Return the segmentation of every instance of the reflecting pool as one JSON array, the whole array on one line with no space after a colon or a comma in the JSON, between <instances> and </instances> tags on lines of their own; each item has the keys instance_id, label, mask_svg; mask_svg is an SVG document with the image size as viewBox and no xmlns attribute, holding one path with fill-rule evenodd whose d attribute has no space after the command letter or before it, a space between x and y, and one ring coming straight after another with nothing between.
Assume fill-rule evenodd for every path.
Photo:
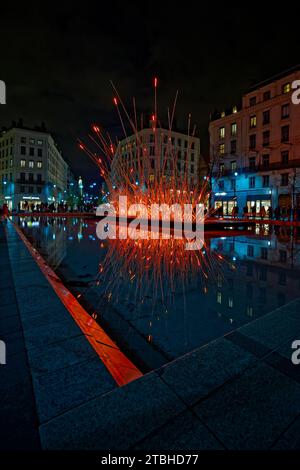
<instances>
[{"instance_id":1,"label":"reflecting pool","mask_svg":"<svg viewBox=\"0 0 300 470\"><path fill-rule=\"evenodd\" d=\"M185 240L99 240L96 235L97 219L29 217L14 220L71 291L75 293L80 301L143 372L154 369L267 313L300 296L300 232L258 225L254 230L232 234L230 230L206 234L203 248L198 251L185 251Z\"/></svg>"}]
</instances>

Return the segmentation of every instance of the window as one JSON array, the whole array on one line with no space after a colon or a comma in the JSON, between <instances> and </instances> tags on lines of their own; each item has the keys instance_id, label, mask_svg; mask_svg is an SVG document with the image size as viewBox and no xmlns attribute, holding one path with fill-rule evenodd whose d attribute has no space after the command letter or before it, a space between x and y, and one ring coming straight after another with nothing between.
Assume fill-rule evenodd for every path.
<instances>
[{"instance_id":1,"label":"window","mask_svg":"<svg viewBox=\"0 0 300 470\"><path fill-rule=\"evenodd\" d=\"M13 159L10 159L10 167L13 167Z\"/></svg>"},{"instance_id":2,"label":"window","mask_svg":"<svg viewBox=\"0 0 300 470\"><path fill-rule=\"evenodd\" d=\"M191 174L194 174L194 165L191 165L191 171L190 169Z\"/></svg>"},{"instance_id":3,"label":"window","mask_svg":"<svg viewBox=\"0 0 300 470\"><path fill-rule=\"evenodd\" d=\"M39 147L37 153L38 157L42 157L42 149L40 148Z\"/></svg>"},{"instance_id":4,"label":"window","mask_svg":"<svg viewBox=\"0 0 300 470\"><path fill-rule=\"evenodd\" d=\"M249 169L250 169L254 170L256 166L256 157L249 157Z\"/></svg>"},{"instance_id":5,"label":"window","mask_svg":"<svg viewBox=\"0 0 300 470\"><path fill-rule=\"evenodd\" d=\"M231 171L235 171L237 167L237 163L234 159L234 161L231 161Z\"/></svg>"},{"instance_id":6,"label":"window","mask_svg":"<svg viewBox=\"0 0 300 470\"><path fill-rule=\"evenodd\" d=\"M35 139L31 138L30 137L29 142L32 146L33 145L35 144Z\"/></svg>"},{"instance_id":7,"label":"window","mask_svg":"<svg viewBox=\"0 0 300 470\"><path fill-rule=\"evenodd\" d=\"M248 257L253 257L254 255L254 249L253 245L248 245L247 248L247 253Z\"/></svg>"},{"instance_id":8,"label":"window","mask_svg":"<svg viewBox=\"0 0 300 470\"><path fill-rule=\"evenodd\" d=\"M278 282L281 285L286 285L286 273L283 271L279 273Z\"/></svg>"},{"instance_id":9,"label":"window","mask_svg":"<svg viewBox=\"0 0 300 470\"><path fill-rule=\"evenodd\" d=\"M231 179L231 190L235 191L236 189L236 180L235 179Z\"/></svg>"},{"instance_id":10,"label":"window","mask_svg":"<svg viewBox=\"0 0 300 470\"><path fill-rule=\"evenodd\" d=\"M26 155L26 147L25 146L21 146L21 155Z\"/></svg>"},{"instance_id":11,"label":"window","mask_svg":"<svg viewBox=\"0 0 300 470\"><path fill-rule=\"evenodd\" d=\"M268 258L268 251L266 247L262 247L261 250L261 259L267 260Z\"/></svg>"},{"instance_id":12,"label":"window","mask_svg":"<svg viewBox=\"0 0 300 470\"><path fill-rule=\"evenodd\" d=\"M37 145L38 145L42 146L43 145L43 141L41 140L37 140Z\"/></svg>"},{"instance_id":13,"label":"window","mask_svg":"<svg viewBox=\"0 0 300 470\"><path fill-rule=\"evenodd\" d=\"M237 106L233 106L232 111L233 113L237 113Z\"/></svg>"},{"instance_id":14,"label":"window","mask_svg":"<svg viewBox=\"0 0 300 470\"><path fill-rule=\"evenodd\" d=\"M224 190L224 180L220 180L218 183L219 190Z\"/></svg>"},{"instance_id":15,"label":"window","mask_svg":"<svg viewBox=\"0 0 300 470\"><path fill-rule=\"evenodd\" d=\"M42 193L42 188L41 187L37 187L37 193L40 194Z\"/></svg>"},{"instance_id":16,"label":"window","mask_svg":"<svg viewBox=\"0 0 300 470\"><path fill-rule=\"evenodd\" d=\"M232 123L231 126L231 136L236 136L237 134L237 125L236 123Z\"/></svg>"},{"instance_id":17,"label":"window","mask_svg":"<svg viewBox=\"0 0 300 470\"><path fill-rule=\"evenodd\" d=\"M225 137L225 127L221 127L219 130L219 137L220 139L224 139Z\"/></svg>"},{"instance_id":18,"label":"window","mask_svg":"<svg viewBox=\"0 0 300 470\"><path fill-rule=\"evenodd\" d=\"M289 104L284 104L283 106L282 104L281 111L281 118L284 119L288 118L289 116Z\"/></svg>"},{"instance_id":19,"label":"window","mask_svg":"<svg viewBox=\"0 0 300 470\"><path fill-rule=\"evenodd\" d=\"M28 178L29 176L29 182L33 182L33 173L29 173Z\"/></svg>"},{"instance_id":20,"label":"window","mask_svg":"<svg viewBox=\"0 0 300 470\"><path fill-rule=\"evenodd\" d=\"M232 140L231 143L231 154L236 154L236 147L237 149L236 144L236 140Z\"/></svg>"},{"instance_id":21,"label":"window","mask_svg":"<svg viewBox=\"0 0 300 470\"><path fill-rule=\"evenodd\" d=\"M23 193L25 192L25 186L21 185L20 188L20 192Z\"/></svg>"},{"instance_id":22,"label":"window","mask_svg":"<svg viewBox=\"0 0 300 470\"><path fill-rule=\"evenodd\" d=\"M285 94L290 92L291 90L291 85L290 83L286 83L282 85L282 93Z\"/></svg>"},{"instance_id":23,"label":"window","mask_svg":"<svg viewBox=\"0 0 300 470\"><path fill-rule=\"evenodd\" d=\"M257 124L257 122L256 115L252 115L254 116L250 116L250 128L255 128Z\"/></svg>"},{"instance_id":24,"label":"window","mask_svg":"<svg viewBox=\"0 0 300 470\"><path fill-rule=\"evenodd\" d=\"M251 97L249 101L249 105L250 107L256 105L256 96L252 97Z\"/></svg>"},{"instance_id":25,"label":"window","mask_svg":"<svg viewBox=\"0 0 300 470\"><path fill-rule=\"evenodd\" d=\"M287 259L287 252L284 250L279 250L279 261L282 263L286 263Z\"/></svg>"},{"instance_id":26,"label":"window","mask_svg":"<svg viewBox=\"0 0 300 470\"><path fill-rule=\"evenodd\" d=\"M191 153L191 162L194 162L194 153Z\"/></svg>"},{"instance_id":27,"label":"window","mask_svg":"<svg viewBox=\"0 0 300 470\"><path fill-rule=\"evenodd\" d=\"M269 187L269 175L263 175L263 186L264 188Z\"/></svg>"},{"instance_id":28,"label":"window","mask_svg":"<svg viewBox=\"0 0 300 470\"><path fill-rule=\"evenodd\" d=\"M256 136L257 135L253 134L249 136L249 148L251 149L255 149L256 147Z\"/></svg>"},{"instance_id":29,"label":"window","mask_svg":"<svg viewBox=\"0 0 300 470\"><path fill-rule=\"evenodd\" d=\"M233 297L229 296L228 301L228 306L229 308L233 308Z\"/></svg>"},{"instance_id":30,"label":"window","mask_svg":"<svg viewBox=\"0 0 300 470\"><path fill-rule=\"evenodd\" d=\"M270 144L270 131L264 131L263 134L263 147L268 147Z\"/></svg>"},{"instance_id":31,"label":"window","mask_svg":"<svg viewBox=\"0 0 300 470\"><path fill-rule=\"evenodd\" d=\"M30 160L29 161L29 168L33 168L34 166L34 161Z\"/></svg>"},{"instance_id":32,"label":"window","mask_svg":"<svg viewBox=\"0 0 300 470\"><path fill-rule=\"evenodd\" d=\"M20 161L20 167L22 167L22 168L26 166L26 160L22 159Z\"/></svg>"},{"instance_id":33,"label":"window","mask_svg":"<svg viewBox=\"0 0 300 470\"><path fill-rule=\"evenodd\" d=\"M270 123L270 110L267 110L263 112L263 125L266 125Z\"/></svg>"},{"instance_id":34,"label":"window","mask_svg":"<svg viewBox=\"0 0 300 470\"><path fill-rule=\"evenodd\" d=\"M20 181L23 182L25 181L25 173L20 173Z\"/></svg>"},{"instance_id":35,"label":"window","mask_svg":"<svg viewBox=\"0 0 300 470\"><path fill-rule=\"evenodd\" d=\"M37 181L39 184L42 180L42 175L41 174L37 174Z\"/></svg>"},{"instance_id":36,"label":"window","mask_svg":"<svg viewBox=\"0 0 300 470\"><path fill-rule=\"evenodd\" d=\"M255 178L256 177L252 176L250 177L249 178L249 187L250 189L253 188L251 189L255 188Z\"/></svg>"},{"instance_id":37,"label":"window","mask_svg":"<svg viewBox=\"0 0 300 470\"><path fill-rule=\"evenodd\" d=\"M281 186L287 186L289 181L289 175L288 173L284 173L282 174L281 175Z\"/></svg>"},{"instance_id":38,"label":"window","mask_svg":"<svg viewBox=\"0 0 300 470\"><path fill-rule=\"evenodd\" d=\"M261 266L260 269L259 276L259 280L263 281L267 281L267 270L266 266ZM265 250L267 249L265 248L264 248Z\"/></svg>"},{"instance_id":39,"label":"window","mask_svg":"<svg viewBox=\"0 0 300 470\"><path fill-rule=\"evenodd\" d=\"M21 143L26 143L26 137L21 137Z\"/></svg>"},{"instance_id":40,"label":"window","mask_svg":"<svg viewBox=\"0 0 300 470\"><path fill-rule=\"evenodd\" d=\"M220 163L219 168L220 173L223 174L224 173L224 169L225 169L224 163Z\"/></svg>"},{"instance_id":41,"label":"window","mask_svg":"<svg viewBox=\"0 0 300 470\"><path fill-rule=\"evenodd\" d=\"M219 147L219 154L222 155L225 153L225 144L220 144Z\"/></svg>"},{"instance_id":42,"label":"window","mask_svg":"<svg viewBox=\"0 0 300 470\"><path fill-rule=\"evenodd\" d=\"M282 151L281 154L281 161L283 165L287 165L289 162L289 151Z\"/></svg>"},{"instance_id":43,"label":"window","mask_svg":"<svg viewBox=\"0 0 300 470\"><path fill-rule=\"evenodd\" d=\"M271 94L270 90L268 90L264 92L263 95L263 101L267 101L270 100L271 96Z\"/></svg>"},{"instance_id":44,"label":"window","mask_svg":"<svg viewBox=\"0 0 300 470\"><path fill-rule=\"evenodd\" d=\"M42 163L43 162L39 161L37 163L37 168L42 168Z\"/></svg>"},{"instance_id":45,"label":"window","mask_svg":"<svg viewBox=\"0 0 300 470\"><path fill-rule=\"evenodd\" d=\"M29 149L29 154L30 156L34 156L34 149L35 148L31 147Z\"/></svg>"},{"instance_id":46,"label":"window","mask_svg":"<svg viewBox=\"0 0 300 470\"><path fill-rule=\"evenodd\" d=\"M265 169L269 169L269 163L270 157L269 159L269 154L265 154L265 156L264 154L262 158L263 158L262 164L263 162L263 168Z\"/></svg>"},{"instance_id":47,"label":"window","mask_svg":"<svg viewBox=\"0 0 300 470\"><path fill-rule=\"evenodd\" d=\"M281 142L288 142L289 140L289 127L288 125L286 126L281 127Z\"/></svg>"}]
</instances>

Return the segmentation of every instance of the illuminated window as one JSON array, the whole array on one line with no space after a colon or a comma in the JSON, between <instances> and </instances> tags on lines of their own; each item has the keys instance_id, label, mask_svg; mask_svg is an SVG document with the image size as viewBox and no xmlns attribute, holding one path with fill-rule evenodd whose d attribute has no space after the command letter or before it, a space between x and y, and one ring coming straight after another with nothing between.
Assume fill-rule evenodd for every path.
<instances>
[{"instance_id":1,"label":"illuminated window","mask_svg":"<svg viewBox=\"0 0 300 470\"><path fill-rule=\"evenodd\" d=\"M257 122L256 115L254 115L250 117L250 128L255 128L257 124Z\"/></svg>"},{"instance_id":2,"label":"illuminated window","mask_svg":"<svg viewBox=\"0 0 300 470\"><path fill-rule=\"evenodd\" d=\"M234 159L234 161L231 161L231 171L235 171L237 167L237 163Z\"/></svg>"},{"instance_id":3,"label":"illuminated window","mask_svg":"<svg viewBox=\"0 0 300 470\"><path fill-rule=\"evenodd\" d=\"M253 315L253 307L248 305L247 308L246 313L247 311L247 315L252 317Z\"/></svg>"},{"instance_id":4,"label":"illuminated window","mask_svg":"<svg viewBox=\"0 0 300 470\"><path fill-rule=\"evenodd\" d=\"M151 181L149 182L154 182L154 174L150 174L149 180Z\"/></svg>"},{"instance_id":5,"label":"illuminated window","mask_svg":"<svg viewBox=\"0 0 300 470\"><path fill-rule=\"evenodd\" d=\"M31 159L29 162L29 168L33 168L34 167L34 163Z\"/></svg>"},{"instance_id":6,"label":"illuminated window","mask_svg":"<svg viewBox=\"0 0 300 470\"><path fill-rule=\"evenodd\" d=\"M225 144L220 144L219 147L219 154L222 155L225 153Z\"/></svg>"},{"instance_id":7,"label":"illuminated window","mask_svg":"<svg viewBox=\"0 0 300 470\"><path fill-rule=\"evenodd\" d=\"M236 136L237 132L237 125L236 123L232 123L231 126L231 136Z\"/></svg>"},{"instance_id":8,"label":"illuminated window","mask_svg":"<svg viewBox=\"0 0 300 470\"><path fill-rule=\"evenodd\" d=\"M221 114L221 118L225 117L225 111L222 111Z\"/></svg>"},{"instance_id":9,"label":"illuminated window","mask_svg":"<svg viewBox=\"0 0 300 470\"><path fill-rule=\"evenodd\" d=\"M285 94L290 92L291 90L291 84L289 83L285 83L284 85L283 83L282 89L282 93Z\"/></svg>"},{"instance_id":10,"label":"illuminated window","mask_svg":"<svg viewBox=\"0 0 300 470\"><path fill-rule=\"evenodd\" d=\"M233 297L230 296L228 299L228 306L229 308L233 308Z\"/></svg>"},{"instance_id":11,"label":"illuminated window","mask_svg":"<svg viewBox=\"0 0 300 470\"><path fill-rule=\"evenodd\" d=\"M26 160L23 160L23 158L20 162L20 166L23 167L27 166L26 165Z\"/></svg>"},{"instance_id":12,"label":"illuminated window","mask_svg":"<svg viewBox=\"0 0 300 470\"><path fill-rule=\"evenodd\" d=\"M42 168L42 163L43 162L39 161L37 163L37 168Z\"/></svg>"},{"instance_id":13,"label":"illuminated window","mask_svg":"<svg viewBox=\"0 0 300 470\"><path fill-rule=\"evenodd\" d=\"M233 106L232 111L233 113L237 113L237 106Z\"/></svg>"},{"instance_id":14,"label":"illuminated window","mask_svg":"<svg viewBox=\"0 0 300 470\"><path fill-rule=\"evenodd\" d=\"M222 293L221 292L217 292L217 303L221 304L222 302Z\"/></svg>"},{"instance_id":15,"label":"illuminated window","mask_svg":"<svg viewBox=\"0 0 300 470\"><path fill-rule=\"evenodd\" d=\"M221 127L219 130L219 137L220 139L224 139L225 137L225 127Z\"/></svg>"}]
</instances>

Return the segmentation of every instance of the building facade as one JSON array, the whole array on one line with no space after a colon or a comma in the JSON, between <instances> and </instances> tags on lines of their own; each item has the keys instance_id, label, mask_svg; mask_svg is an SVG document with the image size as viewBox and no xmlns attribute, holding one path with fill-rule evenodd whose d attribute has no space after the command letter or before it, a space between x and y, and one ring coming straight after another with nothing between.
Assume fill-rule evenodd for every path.
<instances>
[{"instance_id":1,"label":"building facade","mask_svg":"<svg viewBox=\"0 0 300 470\"><path fill-rule=\"evenodd\" d=\"M129 177L131 182L139 184L141 176L146 184L150 184L161 177L167 180L174 178L180 190L180 183L185 179L191 188L199 184L201 176L206 175L206 165L200 153L200 139L196 137L185 135L186 134L159 128L155 129L151 128L146 128L131 136L119 142L112 164L111 178L115 186L122 186L125 174Z\"/></svg>"},{"instance_id":2,"label":"building facade","mask_svg":"<svg viewBox=\"0 0 300 470\"><path fill-rule=\"evenodd\" d=\"M289 72L281 74L252 88L242 99L242 105L239 110L235 106L230 113L223 113L211 120L209 127L210 139L210 159L212 170L212 189L211 206L216 209L220 208L224 215L231 215L234 206L238 206L240 216L246 206L249 212L260 213L263 207L267 212L270 205L273 210L279 206L283 213L300 206L300 106L292 103L292 82L300 79L300 67Z\"/></svg>"},{"instance_id":3,"label":"building facade","mask_svg":"<svg viewBox=\"0 0 300 470\"><path fill-rule=\"evenodd\" d=\"M60 151L51 135L45 130L40 130L25 128L22 126L13 125L9 130L3 130L0 134L0 204L7 203L10 210L23 210L34 204L37 209L42 203L57 203L65 201L68 189L68 182L70 177L70 173L68 165L63 158Z\"/></svg>"}]
</instances>

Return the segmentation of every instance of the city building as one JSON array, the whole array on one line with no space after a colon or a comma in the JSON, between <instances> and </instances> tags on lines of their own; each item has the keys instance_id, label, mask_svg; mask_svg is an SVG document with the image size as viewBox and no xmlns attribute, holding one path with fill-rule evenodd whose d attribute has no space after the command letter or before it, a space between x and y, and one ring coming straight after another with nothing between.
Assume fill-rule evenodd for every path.
<instances>
[{"instance_id":1,"label":"city building","mask_svg":"<svg viewBox=\"0 0 300 470\"><path fill-rule=\"evenodd\" d=\"M253 212L260 213L263 206L267 212L270 205L273 210L278 206L284 212L291 208L300 207L300 106L292 103L292 82L300 79L300 66L259 84L251 89L242 98L242 107L233 107L231 112L213 116L209 126L210 140L210 161L212 173L212 191L211 204L213 208L221 208L224 215L231 215L234 206L238 206L240 216L244 207Z\"/></svg>"},{"instance_id":2,"label":"city building","mask_svg":"<svg viewBox=\"0 0 300 470\"><path fill-rule=\"evenodd\" d=\"M3 129L0 133L0 204L7 203L10 210L23 210L32 204L36 207L43 203L58 203L66 200L68 188L68 183L72 180L69 168L52 136L43 126L32 129L23 126L21 119L18 124L13 123L9 129Z\"/></svg>"},{"instance_id":3,"label":"city building","mask_svg":"<svg viewBox=\"0 0 300 470\"><path fill-rule=\"evenodd\" d=\"M190 187L195 187L206 174L206 165L203 158L200 153L200 140L199 138L161 128L154 129L152 120L149 127L142 130L134 134L119 142L112 164L111 177L113 183L118 187L124 185L124 173L130 178L131 182L139 184L142 174L144 182L148 185L161 177L167 180L176 179L176 183L180 190L180 184L184 179Z\"/></svg>"}]
</instances>

